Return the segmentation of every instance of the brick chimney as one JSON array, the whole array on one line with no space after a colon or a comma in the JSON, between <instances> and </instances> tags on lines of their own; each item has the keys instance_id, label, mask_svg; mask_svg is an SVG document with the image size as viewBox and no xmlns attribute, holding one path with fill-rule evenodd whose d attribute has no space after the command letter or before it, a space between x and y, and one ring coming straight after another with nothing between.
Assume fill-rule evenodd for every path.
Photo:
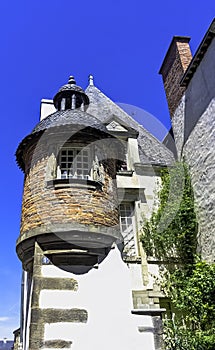
<instances>
[{"instance_id":1,"label":"brick chimney","mask_svg":"<svg viewBox=\"0 0 215 350\"><path fill-rule=\"evenodd\" d=\"M174 36L172 40L163 62L159 72L162 76L165 90L169 109L171 118L172 117L178 105L185 90L185 87L181 87L180 84L181 79L189 65L192 58L192 56L189 45L190 37Z\"/></svg>"}]
</instances>

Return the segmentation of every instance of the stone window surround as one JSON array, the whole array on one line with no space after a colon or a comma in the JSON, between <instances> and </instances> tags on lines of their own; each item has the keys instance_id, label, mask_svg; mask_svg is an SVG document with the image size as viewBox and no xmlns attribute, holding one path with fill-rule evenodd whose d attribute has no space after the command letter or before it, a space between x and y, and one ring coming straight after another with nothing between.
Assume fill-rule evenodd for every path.
<instances>
[{"instance_id":1,"label":"stone window surround","mask_svg":"<svg viewBox=\"0 0 215 350\"><path fill-rule=\"evenodd\" d=\"M92 150L92 147L86 146L84 148L83 144L71 144L67 143L58 151L57 162L57 179L82 179L89 180L93 179L93 171L92 167L94 156L94 150ZM65 177L62 173L62 164L65 164L63 169L65 170ZM71 170L75 175L69 175ZM68 158L73 158L73 162ZM87 163L86 161L84 158L87 158ZM87 169L88 174L85 173ZM62 154L63 151L66 154ZM61 159L65 157L65 160ZM69 167L70 162L71 166ZM71 154L68 153L71 152Z\"/></svg>"},{"instance_id":2,"label":"stone window surround","mask_svg":"<svg viewBox=\"0 0 215 350\"><path fill-rule=\"evenodd\" d=\"M93 190L97 190L101 191L104 183L104 171L103 167L96 156L95 147L89 144L82 143L76 142L66 142L64 145L55 147L51 146L50 158L49 159L50 163L46 170L47 174L46 175L46 184L48 188L54 187L56 189L73 187L83 188ZM88 150L90 167L89 168L89 176L86 178L73 177L61 178L61 172L59 164L60 164L60 153L63 148L68 149L70 148L75 150L80 149L84 150L84 149Z\"/></svg>"},{"instance_id":3,"label":"stone window surround","mask_svg":"<svg viewBox=\"0 0 215 350\"><path fill-rule=\"evenodd\" d=\"M132 212L132 215L130 216L124 216L125 221L127 226L128 224L128 219L131 219L131 225L128 226L131 226L132 228L132 235L131 239L133 240L134 247L133 251L136 253L134 254L131 253L131 256L137 256L137 248L136 235L136 231L135 212L135 202L129 201L124 201L120 204L119 208L120 220L120 224L121 232L124 238L125 238L123 233L122 224L122 220L123 216L120 214L122 214L122 210L125 211L126 211L126 207L125 206L129 206ZM128 242L127 243L125 239L125 247L126 249L126 245L130 243L130 241ZM125 251L125 256L130 255ZM124 206L124 209L122 209L123 207ZM126 231L125 229L124 233Z\"/></svg>"}]
</instances>

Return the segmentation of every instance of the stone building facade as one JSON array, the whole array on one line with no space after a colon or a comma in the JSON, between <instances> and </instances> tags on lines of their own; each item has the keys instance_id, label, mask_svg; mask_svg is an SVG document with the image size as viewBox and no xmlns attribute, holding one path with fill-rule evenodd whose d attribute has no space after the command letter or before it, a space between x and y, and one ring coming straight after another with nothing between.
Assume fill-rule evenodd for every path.
<instances>
[{"instance_id":1,"label":"stone building facade","mask_svg":"<svg viewBox=\"0 0 215 350\"><path fill-rule=\"evenodd\" d=\"M85 91L77 85L73 77L58 91L53 100L42 100L40 121L31 133L24 138L18 147L16 154L18 164L25 174L20 235L17 241L17 253L23 265L22 315L20 336L23 350L72 348L77 350L86 348L103 349L115 348L136 349L144 348L150 350L160 349L161 320L160 293L154 283L153 275L159 271L154 261L149 263L140 242L140 232L143 216L150 217L154 204L154 198L160 179L160 168L171 165L174 160L173 154L168 149L104 94L94 85L92 76L89 77L89 85Z\"/></svg>"},{"instance_id":2,"label":"stone building facade","mask_svg":"<svg viewBox=\"0 0 215 350\"><path fill-rule=\"evenodd\" d=\"M202 258L209 262L214 262L215 258L215 207L214 203L215 197L215 168L214 164L215 154L215 80L215 20L213 20L194 56L191 57L189 45L189 38L179 37L174 37L161 67L160 72L162 75L171 117L174 136L178 159L186 161L190 169L196 204L196 211L198 218L198 247ZM171 91L172 88L178 91L177 95ZM176 64L178 68L175 69Z\"/></svg>"},{"instance_id":3,"label":"stone building facade","mask_svg":"<svg viewBox=\"0 0 215 350\"><path fill-rule=\"evenodd\" d=\"M156 203L156 194L160 184L160 172L163 167L171 167L175 160L175 152L179 160L184 158L190 166L199 222L199 250L207 261L214 261L214 189L215 185L214 158L214 134L213 121L215 112L214 91L214 78L215 22L213 21L193 59L190 50L188 37L174 37L160 70L162 74L172 121L172 126L176 149L171 150L152 135L94 85L93 76L89 76L89 84L85 91L77 85L73 77L58 91L53 100L42 100L40 121L31 133L24 138L18 147L16 154L18 164L25 174L20 235L17 241L17 253L23 265L22 309L19 347L25 350L69 349L80 350L87 348L94 349L159 350L162 345L161 317L165 300L154 279L159 273L158 262L147 257L140 242L141 229L144 218L149 218ZM171 144L166 137L166 144Z\"/></svg>"}]
</instances>

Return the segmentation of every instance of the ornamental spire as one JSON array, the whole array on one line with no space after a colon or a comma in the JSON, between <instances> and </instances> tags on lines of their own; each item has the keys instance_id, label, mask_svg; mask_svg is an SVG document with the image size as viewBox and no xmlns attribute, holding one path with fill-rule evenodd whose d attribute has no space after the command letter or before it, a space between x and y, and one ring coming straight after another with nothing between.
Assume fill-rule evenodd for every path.
<instances>
[{"instance_id":1,"label":"ornamental spire","mask_svg":"<svg viewBox=\"0 0 215 350\"><path fill-rule=\"evenodd\" d=\"M76 82L74 76L70 76L68 82L68 84L72 85L76 85Z\"/></svg>"},{"instance_id":2,"label":"ornamental spire","mask_svg":"<svg viewBox=\"0 0 215 350\"><path fill-rule=\"evenodd\" d=\"M89 80L89 84L90 86L94 86L94 78L92 74L90 74L88 78Z\"/></svg>"},{"instance_id":3,"label":"ornamental spire","mask_svg":"<svg viewBox=\"0 0 215 350\"><path fill-rule=\"evenodd\" d=\"M68 83L62 86L58 91L53 100L55 106L57 110L61 110L62 111L70 109L74 110L75 109L81 108L81 110L86 111L87 108L89 104L89 99L84 90L80 87L76 85L75 77L71 75L68 80Z\"/></svg>"}]
</instances>

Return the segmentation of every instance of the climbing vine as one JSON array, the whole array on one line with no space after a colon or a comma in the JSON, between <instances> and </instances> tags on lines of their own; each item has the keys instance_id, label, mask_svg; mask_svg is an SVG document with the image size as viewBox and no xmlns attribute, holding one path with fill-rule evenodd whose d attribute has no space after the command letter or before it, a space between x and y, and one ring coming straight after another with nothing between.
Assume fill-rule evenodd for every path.
<instances>
[{"instance_id":1,"label":"climbing vine","mask_svg":"<svg viewBox=\"0 0 215 350\"><path fill-rule=\"evenodd\" d=\"M194 199L188 168L185 163L176 163L174 167L163 170L161 176L162 184L158 194L159 204L158 208L154 210L149 220L145 220L142 230L141 240L146 253L162 261L161 270L161 287L166 295L170 300L175 312L172 318L164 322L164 342L166 350L210 350L215 349L215 265L204 262L196 255L197 245L197 221L195 212Z\"/></svg>"},{"instance_id":2,"label":"climbing vine","mask_svg":"<svg viewBox=\"0 0 215 350\"><path fill-rule=\"evenodd\" d=\"M162 187L158 194L159 204L158 209L153 212L150 220L146 221L144 225L141 239L147 255L152 255L160 259L167 261L175 257L179 260L186 261L188 263L193 263L194 256L196 252L196 245L197 223L194 207L193 191L192 190L191 182L186 164L181 163L176 163L175 166L170 169L164 169L161 173Z\"/></svg>"}]
</instances>

